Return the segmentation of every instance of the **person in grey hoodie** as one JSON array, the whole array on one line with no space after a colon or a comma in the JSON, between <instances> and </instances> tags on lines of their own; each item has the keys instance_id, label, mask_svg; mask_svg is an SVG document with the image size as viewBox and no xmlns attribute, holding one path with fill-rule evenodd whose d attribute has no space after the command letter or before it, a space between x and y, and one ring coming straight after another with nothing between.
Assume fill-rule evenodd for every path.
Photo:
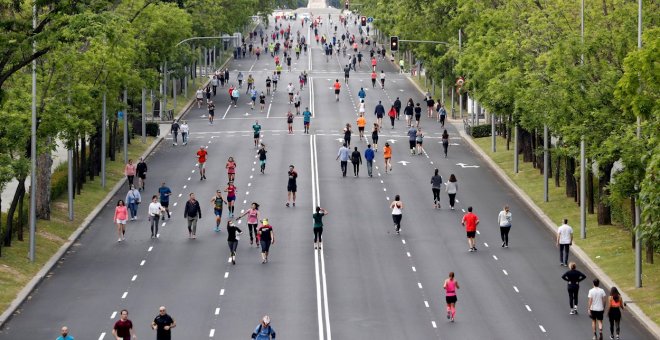
<instances>
[{"instance_id":1,"label":"person in grey hoodie","mask_svg":"<svg viewBox=\"0 0 660 340\"><path fill-rule=\"evenodd\" d=\"M434 206L435 209L439 209L441 208L440 203L440 192L442 185L442 178L439 174L439 169L435 168L434 174L431 179L432 190L433 194Z\"/></svg>"}]
</instances>

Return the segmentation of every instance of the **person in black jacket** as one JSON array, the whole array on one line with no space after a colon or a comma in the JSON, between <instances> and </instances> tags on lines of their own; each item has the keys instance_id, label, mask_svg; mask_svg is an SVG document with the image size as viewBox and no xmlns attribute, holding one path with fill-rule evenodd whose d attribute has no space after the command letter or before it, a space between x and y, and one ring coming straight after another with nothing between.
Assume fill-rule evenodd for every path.
<instances>
[{"instance_id":1,"label":"person in black jacket","mask_svg":"<svg viewBox=\"0 0 660 340\"><path fill-rule=\"evenodd\" d=\"M138 189L139 191L143 191L145 186L146 175L147 171L147 165L144 161L142 157L139 160L138 164L136 166L136 174L138 178Z\"/></svg>"},{"instance_id":2,"label":"person in black jacket","mask_svg":"<svg viewBox=\"0 0 660 340\"><path fill-rule=\"evenodd\" d=\"M197 223L198 219L201 219L201 209L199 203L195 198L194 192L189 194L189 199L186 203L184 211L184 218L187 218L188 223L189 239L196 239L196 231Z\"/></svg>"},{"instance_id":3,"label":"person in black jacket","mask_svg":"<svg viewBox=\"0 0 660 340\"><path fill-rule=\"evenodd\" d=\"M393 104L394 107L396 111L396 119L399 120L400 112L402 105L401 101L400 101L399 97L397 97Z\"/></svg>"},{"instance_id":4,"label":"person in black jacket","mask_svg":"<svg viewBox=\"0 0 660 340\"><path fill-rule=\"evenodd\" d=\"M351 155L351 161L353 166L354 174L355 177L358 177L359 173L359 167L361 163L362 165L362 157L360 152L359 152L357 147L355 147L354 150Z\"/></svg>"},{"instance_id":5,"label":"person in black jacket","mask_svg":"<svg viewBox=\"0 0 660 340\"><path fill-rule=\"evenodd\" d=\"M569 270L562 275L563 280L567 281L568 285L567 287L568 291L569 298L569 302L571 309L569 314L573 315L578 314L577 309L579 287L579 283L587 277L581 272L576 269L576 264L572 262L569 265L570 270Z\"/></svg>"}]
</instances>

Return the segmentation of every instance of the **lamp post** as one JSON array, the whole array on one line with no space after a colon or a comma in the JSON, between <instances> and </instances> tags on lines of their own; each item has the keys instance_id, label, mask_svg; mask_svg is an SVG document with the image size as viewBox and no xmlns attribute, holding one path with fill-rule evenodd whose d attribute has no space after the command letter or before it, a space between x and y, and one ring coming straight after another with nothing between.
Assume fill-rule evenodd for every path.
<instances>
[{"instance_id":1,"label":"lamp post","mask_svg":"<svg viewBox=\"0 0 660 340\"><path fill-rule=\"evenodd\" d=\"M36 226L36 167L37 147L36 149L37 138L36 134L37 130L37 122L36 99L37 93L36 89L37 83L36 74L37 64L36 59L32 61L32 93L31 116L31 135L30 156L31 160L30 183L30 213L29 217L30 227L29 258L30 262L35 262L35 248ZM37 12L36 1L33 5L33 29L36 29L37 25ZM33 53L36 53L36 40L33 40Z\"/></svg>"}]
</instances>

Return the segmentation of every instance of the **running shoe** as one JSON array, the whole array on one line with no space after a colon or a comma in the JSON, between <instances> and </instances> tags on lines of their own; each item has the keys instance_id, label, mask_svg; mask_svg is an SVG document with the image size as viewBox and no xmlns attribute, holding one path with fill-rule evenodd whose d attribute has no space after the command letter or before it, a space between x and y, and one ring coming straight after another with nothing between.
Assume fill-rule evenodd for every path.
<instances>
[{"instance_id":1,"label":"running shoe","mask_svg":"<svg viewBox=\"0 0 660 340\"><path fill-rule=\"evenodd\" d=\"M232 264L235 265L236 263L234 258L232 258Z\"/></svg>"},{"instance_id":2,"label":"running shoe","mask_svg":"<svg viewBox=\"0 0 660 340\"><path fill-rule=\"evenodd\" d=\"M295 202L292 203L293 207L297 206L296 205Z\"/></svg>"},{"instance_id":3,"label":"running shoe","mask_svg":"<svg viewBox=\"0 0 660 340\"><path fill-rule=\"evenodd\" d=\"M447 317L446 315L447 319L449 319L451 318L451 312L449 311L447 311Z\"/></svg>"},{"instance_id":4,"label":"running shoe","mask_svg":"<svg viewBox=\"0 0 660 340\"><path fill-rule=\"evenodd\" d=\"M501 247L505 247L505 242L502 242L502 243Z\"/></svg>"},{"instance_id":5,"label":"running shoe","mask_svg":"<svg viewBox=\"0 0 660 340\"><path fill-rule=\"evenodd\" d=\"M215 232L219 232L220 230L220 228L216 226L214 229Z\"/></svg>"},{"instance_id":6,"label":"running shoe","mask_svg":"<svg viewBox=\"0 0 660 340\"><path fill-rule=\"evenodd\" d=\"M469 248L469 252L474 252L473 248Z\"/></svg>"},{"instance_id":7,"label":"running shoe","mask_svg":"<svg viewBox=\"0 0 660 340\"><path fill-rule=\"evenodd\" d=\"M118 238L117 242L121 242L123 240L120 238Z\"/></svg>"},{"instance_id":8,"label":"running shoe","mask_svg":"<svg viewBox=\"0 0 660 340\"><path fill-rule=\"evenodd\" d=\"M576 315L575 310L572 309L569 313L569 315L575 315L575 313Z\"/></svg>"},{"instance_id":9,"label":"running shoe","mask_svg":"<svg viewBox=\"0 0 660 340\"><path fill-rule=\"evenodd\" d=\"M287 201L286 206L287 207L291 206L290 205Z\"/></svg>"},{"instance_id":10,"label":"running shoe","mask_svg":"<svg viewBox=\"0 0 660 340\"><path fill-rule=\"evenodd\" d=\"M454 322L454 318L452 317L450 321L453 323Z\"/></svg>"},{"instance_id":11,"label":"running shoe","mask_svg":"<svg viewBox=\"0 0 660 340\"><path fill-rule=\"evenodd\" d=\"M477 249L476 246L475 248L474 246L473 249L476 253Z\"/></svg>"}]
</instances>

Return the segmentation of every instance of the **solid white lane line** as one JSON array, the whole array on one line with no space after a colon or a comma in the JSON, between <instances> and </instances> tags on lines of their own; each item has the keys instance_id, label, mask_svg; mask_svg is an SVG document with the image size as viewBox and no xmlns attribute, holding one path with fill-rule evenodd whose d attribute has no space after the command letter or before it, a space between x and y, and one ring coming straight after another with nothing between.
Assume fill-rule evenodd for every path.
<instances>
[{"instance_id":1,"label":"solid white lane line","mask_svg":"<svg viewBox=\"0 0 660 340\"><path fill-rule=\"evenodd\" d=\"M151 252L153 248L153 246L151 246L148 248L148 252Z\"/></svg>"},{"instance_id":2,"label":"solid white lane line","mask_svg":"<svg viewBox=\"0 0 660 340\"><path fill-rule=\"evenodd\" d=\"M122 295L122 297L120 298L125 299L127 296L128 292L125 291Z\"/></svg>"},{"instance_id":3,"label":"solid white lane line","mask_svg":"<svg viewBox=\"0 0 660 340\"><path fill-rule=\"evenodd\" d=\"M106 334L105 332L102 332L99 337L98 340L103 340Z\"/></svg>"},{"instance_id":4,"label":"solid white lane line","mask_svg":"<svg viewBox=\"0 0 660 340\"><path fill-rule=\"evenodd\" d=\"M147 260L142 260L140 264L140 266L144 266L144 265L146 261Z\"/></svg>"},{"instance_id":5,"label":"solid white lane line","mask_svg":"<svg viewBox=\"0 0 660 340\"><path fill-rule=\"evenodd\" d=\"M412 271L415 272L416 272L416 269L413 265L412 267Z\"/></svg>"},{"instance_id":6,"label":"solid white lane line","mask_svg":"<svg viewBox=\"0 0 660 340\"><path fill-rule=\"evenodd\" d=\"M212 337L210 338L214 337L215 331L215 329L211 329L209 333L209 337Z\"/></svg>"},{"instance_id":7,"label":"solid white lane line","mask_svg":"<svg viewBox=\"0 0 660 340\"><path fill-rule=\"evenodd\" d=\"M323 250L322 248L320 253L321 257L321 270L323 286L324 311L325 313L325 323L327 335L327 339L330 340L332 339L331 334L330 321L329 317L328 304L329 306L328 299L327 289L326 274L324 256ZM318 180L317 183L318 186Z\"/></svg>"},{"instance_id":8,"label":"solid white lane line","mask_svg":"<svg viewBox=\"0 0 660 340\"><path fill-rule=\"evenodd\" d=\"M223 296L225 292L225 289L221 289L219 293L220 296Z\"/></svg>"},{"instance_id":9,"label":"solid white lane line","mask_svg":"<svg viewBox=\"0 0 660 340\"><path fill-rule=\"evenodd\" d=\"M515 293L519 293L519 289L515 286L513 286L513 289L517 292Z\"/></svg>"},{"instance_id":10,"label":"solid white lane line","mask_svg":"<svg viewBox=\"0 0 660 340\"><path fill-rule=\"evenodd\" d=\"M110 317L110 319L114 319L116 317L117 313L117 311L113 311L113 312Z\"/></svg>"},{"instance_id":11,"label":"solid white lane line","mask_svg":"<svg viewBox=\"0 0 660 340\"><path fill-rule=\"evenodd\" d=\"M424 303L426 308L429 308L429 305L428 301L425 300Z\"/></svg>"},{"instance_id":12,"label":"solid white lane line","mask_svg":"<svg viewBox=\"0 0 660 340\"><path fill-rule=\"evenodd\" d=\"M508 272L507 271L503 269L502 272L506 275L508 276Z\"/></svg>"},{"instance_id":13,"label":"solid white lane line","mask_svg":"<svg viewBox=\"0 0 660 340\"><path fill-rule=\"evenodd\" d=\"M218 315L219 315L220 309L219 307L215 309L215 313L213 314Z\"/></svg>"},{"instance_id":14,"label":"solid white lane line","mask_svg":"<svg viewBox=\"0 0 660 340\"><path fill-rule=\"evenodd\" d=\"M436 322L435 321L431 321L433 328L437 328Z\"/></svg>"},{"instance_id":15,"label":"solid white lane line","mask_svg":"<svg viewBox=\"0 0 660 340\"><path fill-rule=\"evenodd\" d=\"M495 260L499 260L498 259L496 255L492 255L492 256Z\"/></svg>"},{"instance_id":16,"label":"solid white lane line","mask_svg":"<svg viewBox=\"0 0 660 340\"><path fill-rule=\"evenodd\" d=\"M269 118L272 105L272 102L270 102L268 107L267 114L266 118Z\"/></svg>"},{"instance_id":17,"label":"solid white lane line","mask_svg":"<svg viewBox=\"0 0 660 340\"><path fill-rule=\"evenodd\" d=\"M134 274L132 278L131 281L135 281L137 278L137 274L135 276Z\"/></svg>"},{"instance_id":18,"label":"solid white lane line","mask_svg":"<svg viewBox=\"0 0 660 340\"><path fill-rule=\"evenodd\" d=\"M228 278L229 274L229 272L225 272L224 278L226 278L224 279Z\"/></svg>"},{"instance_id":19,"label":"solid white lane line","mask_svg":"<svg viewBox=\"0 0 660 340\"><path fill-rule=\"evenodd\" d=\"M545 328L541 325L539 325L540 330L544 333L546 333L546 332Z\"/></svg>"},{"instance_id":20,"label":"solid white lane line","mask_svg":"<svg viewBox=\"0 0 660 340\"><path fill-rule=\"evenodd\" d=\"M532 311L529 305L525 305L526 309L530 312Z\"/></svg>"}]
</instances>

